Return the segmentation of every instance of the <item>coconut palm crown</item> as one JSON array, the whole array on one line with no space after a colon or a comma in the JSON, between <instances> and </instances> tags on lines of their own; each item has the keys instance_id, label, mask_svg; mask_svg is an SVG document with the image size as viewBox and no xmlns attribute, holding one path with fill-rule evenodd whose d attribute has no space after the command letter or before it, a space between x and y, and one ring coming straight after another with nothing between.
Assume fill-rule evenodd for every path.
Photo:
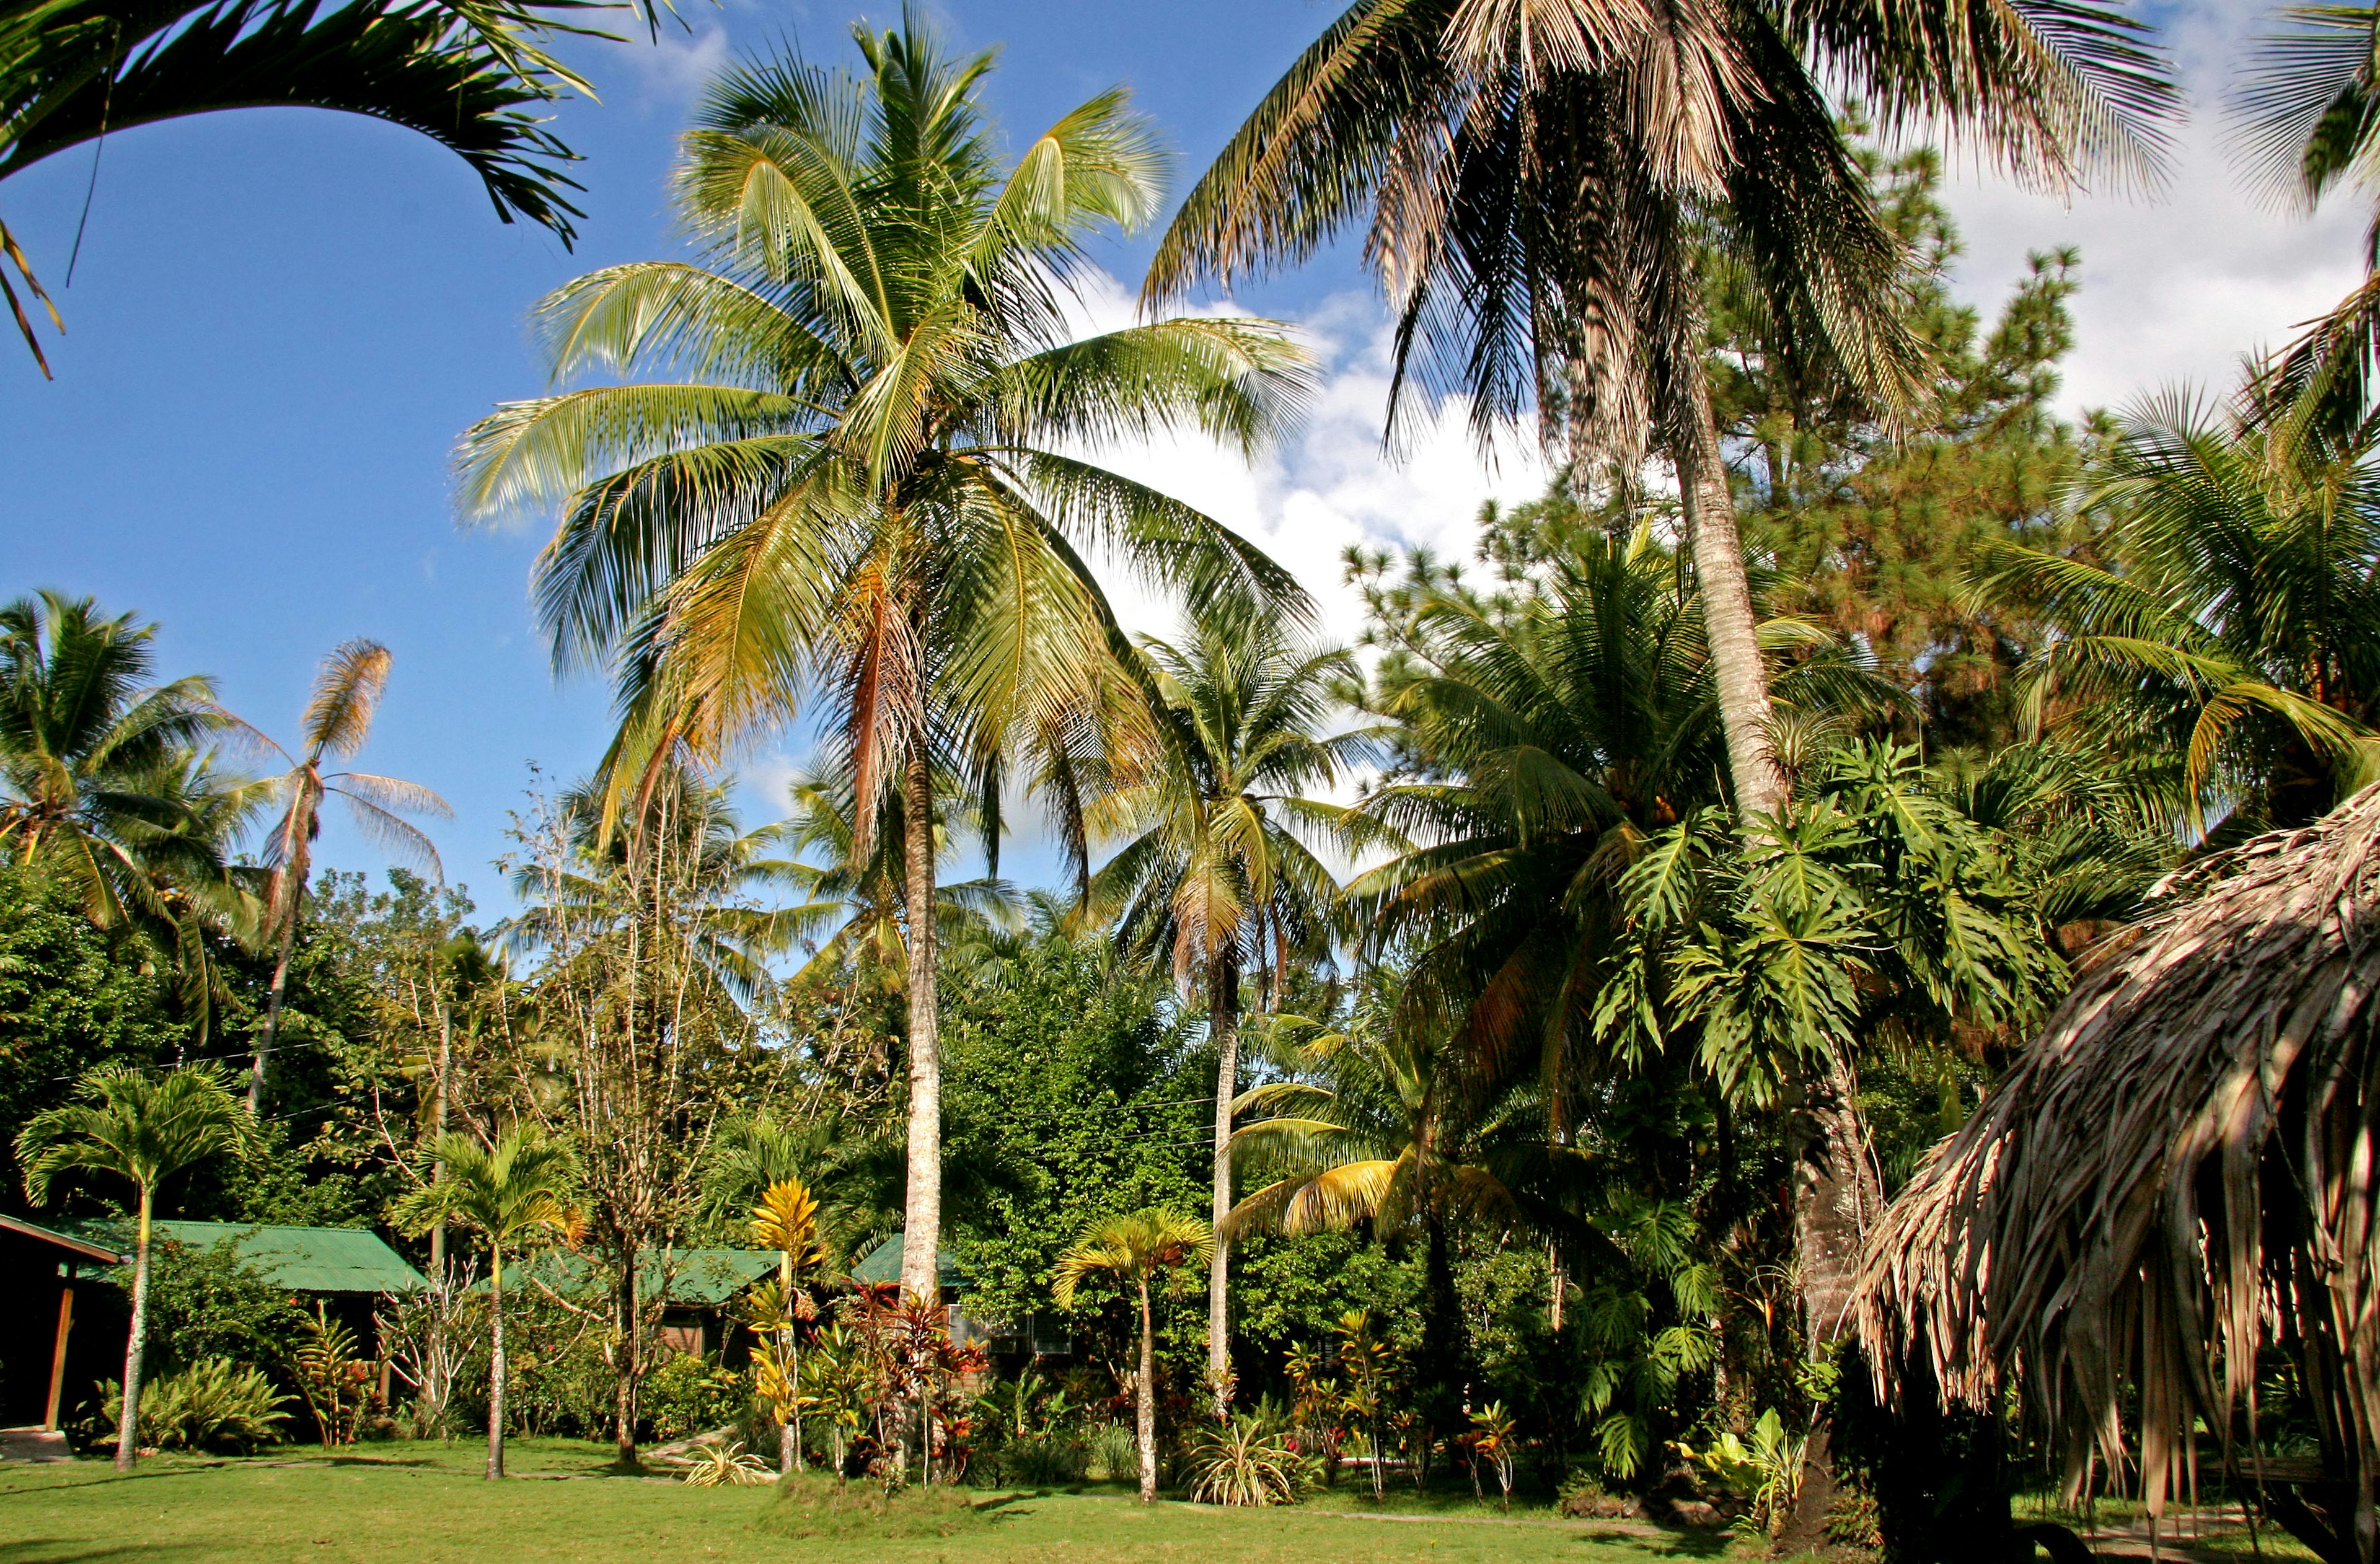
<instances>
[{"instance_id":1,"label":"coconut palm crown","mask_svg":"<svg viewBox=\"0 0 2380 1564\"><path fill-rule=\"evenodd\" d=\"M542 620L561 664L611 663L625 720L608 770L615 797L683 747L707 758L791 717L804 690L822 684L835 697L840 762L855 791L855 861L867 858L888 794L904 800L911 1169L902 1285L930 1295L940 1220L940 1077L934 925L936 768L946 765L991 803L1021 752L1062 820L1078 818L1075 777L1096 725L1130 703L1115 670L1116 622L1088 559L1104 552L1151 580L1208 599L1303 602L1286 573L1213 519L1079 454L1115 440L1181 428L1246 449L1278 430L1306 379L1306 357L1277 325L1245 319L1170 318L1084 335L1083 244L1099 230L1141 225L1157 210L1159 159L1148 129L1115 91L1085 102L1003 167L978 100L990 56L953 59L912 16L894 32L856 34L865 70L841 74L789 55L729 69L701 100L677 170L677 205L703 261L631 263L588 274L549 297L538 312L557 377L663 374L504 406L467 434L460 455L465 509L475 516L555 503L563 517L536 570Z\"/></svg>"}]
</instances>

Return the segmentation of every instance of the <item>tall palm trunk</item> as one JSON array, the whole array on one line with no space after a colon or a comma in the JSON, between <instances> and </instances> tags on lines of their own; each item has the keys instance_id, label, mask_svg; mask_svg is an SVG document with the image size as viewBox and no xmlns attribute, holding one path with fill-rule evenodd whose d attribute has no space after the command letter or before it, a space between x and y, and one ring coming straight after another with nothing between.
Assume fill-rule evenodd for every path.
<instances>
[{"instance_id":1,"label":"tall palm trunk","mask_svg":"<svg viewBox=\"0 0 2380 1564\"><path fill-rule=\"evenodd\" d=\"M638 1290L638 1256L632 1247L622 1271L623 1279L615 1293L619 1349L615 1391L615 1461L622 1469L633 1469L638 1464L637 1389L641 1367L641 1337Z\"/></svg>"},{"instance_id":2,"label":"tall palm trunk","mask_svg":"<svg viewBox=\"0 0 2380 1564\"><path fill-rule=\"evenodd\" d=\"M904 843L906 885L909 1089L905 1226L900 1284L905 1300L939 1300L938 1255L941 1206L941 1073L939 1054L932 780L921 719L913 725L904 786Z\"/></svg>"},{"instance_id":3,"label":"tall palm trunk","mask_svg":"<svg viewBox=\"0 0 2380 1564\"><path fill-rule=\"evenodd\" d=\"M247 1104L251 1116L261 1116L266 1061L275 1041L283 1010L303 891L302 880L293 893L289 908L279 935L276 962L268 994L266 1016L252 1049Z\"/></svg>"},{"instance_id":4,"label":"tall palm trunk","mask_svg":"<svg viewBox=\"0 0 2380 1564\"><path fill-rule=\"evenodd\" d=\"M1687 378L1691 406L1680 411L1682 443L1675 459L1691 552L1700 592L1738 813L1773 813L1785 798L1785 781L1776 763L1769 731L1772 709L1760 652L1741 537L1707 387L1698 355L1688 355L1680 371Z\"/></svg>"},{"instance_id":5,"label":"tall palm trunk","mask_svg":"<svg viewBox=\"0 0 2380 1564\"><path fill-rule=\"evenodd\" d=\"M138 1418L147 1329L146 1311L150 1283L153 1201L152 1191L145 1184L140 1188L135 1258L135 1271L126 1361L122 1380L123 1398L119 1416L119 1433L114 1464L118 1473L132 1471L138 1449Z\"/></svg>"},{"instance_id":6,"label":"tall palm trunk","mask_svg":"<svg viewBox=\"0 0 2380 1564\"><path fill-rule=\"evenodd\" d=\"M1229 1244L1221 1230L1232 1205L1230 1154L1236 1081L1240 972L1235 950L1227 949L1210 959L1208 990L1209 1027L1218 1053L1217 1090L1214 1113L1211 1218L1217 1235L1209 1278L1208 1375L1218 1419L1227 1416L1232 1396L1228 1304Z\"/></svg>"},{"instance_id":7,"label":"tall palm trunk","mask_svg":"<svg viewBox=\"0 0 2380 1564\"><path fill-rule=\"evenodd\" d=\"M433 1000L438 1010L440 1040L432 1116L434 1134L442 1145L448 1127L448 1082L451 1061L452 1024L451 1008L433 992ZM443 1213L432 1228L430 1240L431 1278L433 1285L443 1292L447 1284L446 1246L447 1224ZM432 1162L431 1183L443 1182L445 1165L443 1158Z\"/></svg>"},{"instance_id":8,"label":"tall palm trunk","mask_svg":"<svg viewBox=\"0 0 2380 1564\"><path fill-rule=\"evenodd\" d=\"M504 1398L506 1369L503 1283L504 1264L500 1246L491 1243L492 1267L490 1298L492 1326L489 1412L487 1440L486 1479L493 1481L504 1477Z\"/></svg>"},{"instance_id":9,"label":"tall palm trunk","mask_svg":"<svg viewBox=\"0 0 2380 1564\"><path fill-rule=\"evenodd\" d=\"M1139 1499L1144 1505L1153 1502L1156 1492L1156 1416L1153 1322L1148 1276L1137 1277L1140 1327L1139 1363L1136 1388L1136 1428L1140 1472Z\"/></svg>"}]
</instances>

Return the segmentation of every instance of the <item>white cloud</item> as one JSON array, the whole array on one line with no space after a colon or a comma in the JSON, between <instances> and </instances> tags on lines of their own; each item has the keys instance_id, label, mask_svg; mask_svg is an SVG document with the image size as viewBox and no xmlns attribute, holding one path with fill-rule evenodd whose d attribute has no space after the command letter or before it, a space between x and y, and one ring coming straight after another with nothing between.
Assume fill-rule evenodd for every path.
<instances>
[{"instance_id":1,"label":"white cloud","mask_svg":"<svg viewBox=\"0 0 2380 1564\"><path fill-rule=\"evenodd\" d=\"M631 31L615 54L624 61L647 103L674 108L687 103L729 65L732 52L726 30L714 25L694 32L676 26L665 26L650 38Z\"/></svg>"},{"instance_id":2,"label":"white cloud","mask_svg":"<svg viewBox=\"0 0 2380 1564\"><path fill-rule=\"evenodd\" d=\"M2286 341L2297 326L2334 304L2357 281L2362 213L2352 197L2334 200L2312 221L2278 212L2247 190L2228 156L2221 101L2246 39L2265 21L2259 9L2202 3L2181 16L2169 37L2196 115L2182 131L2169 185L2157 200L2098 194L2066 201L2024 190L1988 172L1962 171L1946 193L1967 243L1958 279L1964 292L1988 311L1997 309L2024 268L2027 252L2071 245L2082 251L2082 290L2073 303L2077 337L2060 399L2068 411L2121 405L2142 393L2180 379L2227 390L2235 381L2241 353Z\"/></svg>"},{"instance_id":3,"label":"white cloud","mask_svg":"<svg viewBox=\"0 0 2380 1564\"><path fill-rule=\"evenodd\" d=\"M1325 635L1350 640L1361 626L1360 601L1342 582L1342 553L1351 546L1402 545L1468 559L1482 501L1524 501L1543 493L1547 468L1527 441L1507 441L1484 458L1470 431L1467 405L1457 399L1408 406L1412 418L1398 452L1385 450L1382 440L1390 381L1390 332L1380 309L1363 295L1342 295L1297 323L1321 362L1320 384L1299 428L1278 448L1260 455L1253 464L1203 438L1189 436L1099 453L1106 466L1199 508L1255 541L1297 576L1320 605ZM1107 574L1127 624L1137 629L1171 630L1177 610L1111 568ZM1087 281L1085 327L1108 330L1133 319L1133 299L1120 284L1102 274ZM1226 303L1214 313L1237 312Z\"/></svg>"}]
</instances>

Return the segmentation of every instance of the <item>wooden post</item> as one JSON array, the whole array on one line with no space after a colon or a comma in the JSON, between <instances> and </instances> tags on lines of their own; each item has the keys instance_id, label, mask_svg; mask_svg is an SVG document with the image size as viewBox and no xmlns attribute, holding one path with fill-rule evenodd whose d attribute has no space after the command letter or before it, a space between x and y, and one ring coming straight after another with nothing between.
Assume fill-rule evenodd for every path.
<instances>
[{"instance_id":1,"label":"wooden post","mask_svg":"<svg viewBox=\"0 0 2380 1564\"><path fill-rule=\"evenodd\" d=\"M72 1319L73 1286L69 1283L62 1288L43 1425L46 1430L58 1429L63 1388L67 1367L67 1352Z\"/></svg>"}]
</instances>

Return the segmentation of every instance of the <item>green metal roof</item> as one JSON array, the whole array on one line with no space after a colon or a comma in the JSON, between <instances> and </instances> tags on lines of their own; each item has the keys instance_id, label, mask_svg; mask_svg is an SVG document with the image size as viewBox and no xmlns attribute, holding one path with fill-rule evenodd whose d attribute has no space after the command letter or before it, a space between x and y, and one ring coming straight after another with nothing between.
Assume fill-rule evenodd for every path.
<instances>
[{"instance_id":1,"label":"green metal roof","mask_svg":"<svg viewBox=\"0 0 2380 1564\"><path fill-rule=\"evenodd\" d=\"M278 1226L162 1219L152 1225L156 1234L193 1247L208 1248L225 1239L232 1239L235 1253L271 1284L295 1291L343 1293L383 1293L409 1291L424 1285L424 1279L382 1239L369 1230Z\"/></svg>"},{"instance_id":2,"label":"green metal roof","mask_svg":"<svg viewBox=\"0 0 2380 1564\"><path fill-rule=\"evenodd\" d=\"M102 1260L112 1264L128 1262L132 1256L115 1243L103 1243L90 1236L46 1228L23 1219L0 1215L0 1230L15 1231L61 1247L81 1257Z\"/></svg>"},{"instance_id":3,"label":"green metal roof","mask_svg":"<svg viewBox=\"0 0 2380 1564\"><path fill-rule=\"evenodd\" d=\"M780 1251L732 1249L678 1249L667 1251L647 1250L640 1254L639 1288L649 1297L667 1280L663 1303L700 1307L721 1305L752 1284L776 1272L780 1260ZM583 1287L593 1278L593 1263L582 1254L558 1250L538 1254L525 1263L507 1266L507 1279L525 1269L558 1291L572 1291Z\"/></svg>"},{"instance_id":4,"label":"green metal roof","mask_svg":"<svg viewBox=\"0 0 2380 1564\"><path fill-rule=\"evenodd\" d=\"M905 1234L896 1231L853 1267L851 1277L856 1281L872 1286L892 1285L899 1283ZM963 1280L955 1260L947 1250L937 1253L938 1281L942 1288L956 1288Z\"/></svg>"}]
</instances>

